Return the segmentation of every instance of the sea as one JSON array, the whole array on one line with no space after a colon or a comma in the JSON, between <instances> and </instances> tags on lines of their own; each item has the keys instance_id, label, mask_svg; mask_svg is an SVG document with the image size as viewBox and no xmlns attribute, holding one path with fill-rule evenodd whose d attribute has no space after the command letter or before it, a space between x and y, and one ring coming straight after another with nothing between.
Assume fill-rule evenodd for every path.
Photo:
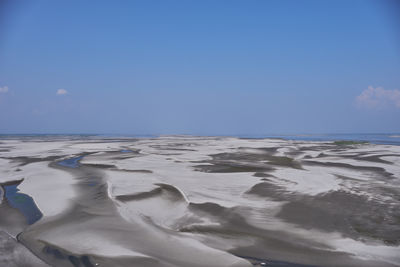
<instances>
[{"instance_id":1,"label":"sea","mask_svg":"<svg viewBox=\"0 0 400 267\"><path fill-rule=\"evenodd\" d=\"M367 142L373 144L400 145L400 133L337 133L332 134L258 134L222 135L211 135L213 134L202 135L194 134L193 136L227 136L242 138L252 138L256 139L269 138L275 138L289 140L312 141L348 141ZM143 134L139 135L131 134L0 134L0 139L27 139L40 137L46 139L86 139L109 138L154 138L160 136L155 134ZM178 135L181 136L191 136L189 135Z\"/></svg>"},{"instance_id":2,"label":"sea","mask_svg":"<svg viewBox=\"0 0 400 267\"><path fill-rule=\"evenodd\" d=\"M373 144L399 145L400 145L400 133L376 133L372 134L358 133L349 133L344 134L275 134L255 136L256 135L243 135L239 137L246 138L276 138L288 140L315 141L346 141L367 142Z\"/></svg>"}]
</instances>

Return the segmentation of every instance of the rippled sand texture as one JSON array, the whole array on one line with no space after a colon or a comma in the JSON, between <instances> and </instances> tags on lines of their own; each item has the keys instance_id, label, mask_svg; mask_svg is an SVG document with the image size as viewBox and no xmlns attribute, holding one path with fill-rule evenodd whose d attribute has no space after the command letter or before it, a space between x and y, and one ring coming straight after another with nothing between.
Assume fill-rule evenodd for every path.
<instances>
[{"instance_id":1,"label":"rippled sand texture","mask_svg":"<svg viewBox=\"0 0 400 267\"><path fill-rule=\"evenodd\" d=\"M400 266L400 146L320 142L288 141L273 139L257 139L181 137L163 137L151 139L108 139L52 137L0 140L0 266L7 266L189 266L375 266Z\"/></svg>"}]
</instances>

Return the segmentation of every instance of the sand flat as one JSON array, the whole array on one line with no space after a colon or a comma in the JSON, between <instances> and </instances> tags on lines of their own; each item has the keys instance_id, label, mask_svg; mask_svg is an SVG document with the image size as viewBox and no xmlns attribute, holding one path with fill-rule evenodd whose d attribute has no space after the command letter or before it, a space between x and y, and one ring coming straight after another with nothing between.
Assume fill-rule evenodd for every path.
<instances>
[{"instance_id":1,"label":"sand flat","mask_svg":"<svg viewBox=\"0 0 400 267\"><path fill-rule=\"evenodd\" d=\"M43 137L3 140L0 144L0 230L13 236L42 263L57 266L303 266L400 266L400 151L399 146L364 144L341 145L332 142L290 141L275 139L246 139L223 137L162 136L158 138L59 138ZM34 220L27 218L28 207L36 207L41 216ZM7 194L11 184L17 191ZM6 255L0 255L0 259L7 259Z\"/></svg>"}]
</instances>

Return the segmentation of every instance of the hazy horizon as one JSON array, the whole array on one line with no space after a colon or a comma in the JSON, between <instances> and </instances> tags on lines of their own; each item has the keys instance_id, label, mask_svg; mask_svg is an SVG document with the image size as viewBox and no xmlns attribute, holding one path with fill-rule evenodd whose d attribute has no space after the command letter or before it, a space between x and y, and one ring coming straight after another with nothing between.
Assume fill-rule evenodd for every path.
<instances>
[{"instance_id":1,"label":"hazy horizon","mask_svg":"<svg viewBox=\"0 0 400 267\"><path fill-rule=\"evenodd\" d=\"M4 133L0 132L0 135L101 135L120 136L124 135L129 136L166 136L170 135L173 136L175 135L190 136L250 136L254 135L255 136L305 136L328 135L387 135L400 134L400 132L298 132L268 133L197 133L193 132L185 133L125 133L90 132L14 132Z\"/></svg>"}]
</instances>

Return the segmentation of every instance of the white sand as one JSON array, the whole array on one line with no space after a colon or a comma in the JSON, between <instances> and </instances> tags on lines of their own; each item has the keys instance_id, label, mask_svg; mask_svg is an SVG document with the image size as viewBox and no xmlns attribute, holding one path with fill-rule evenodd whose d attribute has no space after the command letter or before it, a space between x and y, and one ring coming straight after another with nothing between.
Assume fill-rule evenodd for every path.
<instances>
[{"instance_id":1,"label":"white sand","mask_svg":"<svg viewBox=\"0 0 400 267\"><path fill-rule=\"evenodd\" d=\"M1 145L9 147L10 152L0 152L0 183L24 179L18 188L22 192L32 197L44 216L41 220L29 228L29 244L35 244L35 240L42 240L79 255L87 254L105 257L143 257L178 266L250 266L246 261L225 251L244 244L254 244L257 238L232 236L222 238L193 233L182 233L178 231L180 226L191 227L196 226L223 227L221 218L198 215L189 209L190 203L214 203L224 208L241 210L248 224L269 231L281 231L302 241L328 246L328 250L350 253L356 258L374 260L396 265L400 262L400 247L388 246L378 241L374 244L366 243L343 236L339 233L329 233L314 229L305 229L275 217L286 201L246 194L249 189L261 182L261 178L254 176L255 171L243 172L217 173L196 171L193 166L212 164L210 155L220 153L247 153L261 155L265 152L258 148L278 148L274 156L289 157L299 161L309 161L344 163L362 167L380 167L393 174L391 180L379 180L376 173L349 168L303 165L303 170L273 164L274 171L269 172L268 182L280 187L287 193L309 196L314 196L340 190L356 194L364 194L387 202L391 198L381 198L369 188L369 184L398 185L400 180L400 148L395 146L364 145L341 151L306 150L294 155L289 154L305 147L316 148L330 143L274 140L257 140L230 138L167 137L152 139L142 139L129 142L125 140L63 140L49 141L31 140L23 142L16 140L3 140ZM53 224L52 221L74 208L82 198L79 170L70 170L48 166L54 159L44 160L48 156L58 156L62 159L79 155L92 152L81 160L81 164L103 164L116 166L108 168L98 168L93 176L100 175L108 187L107 194L118 215L111 218L112 211L105 209L103 217L97 215L99 207L82 203L88 213L97 214L92 219ZM161 194L130 201L119 201L118 196L132 196L156 190L161 183L173 186L184 199L177 201L173 193L164 190ZM390 164L341 157L363 153L367 156L394 154L398 156L383 156ZM13 157L31 157L44 159L42 161L23 165ZM273 163L268 161L260 162L249 162L248 166L263 166ZM129 152L121 154L121 150L140 150L139 154ZM326 157L316 158L320 153L330 154ZM2 190L0 196L0 205L4 202ZM229 160L233 164L242 163L237 160ZM341 179L340 176L353 178L351 180ZM42 224L51 226L42 229ZM220 249L225 242L226 249Z\"/></svg>"}]
</instances>

